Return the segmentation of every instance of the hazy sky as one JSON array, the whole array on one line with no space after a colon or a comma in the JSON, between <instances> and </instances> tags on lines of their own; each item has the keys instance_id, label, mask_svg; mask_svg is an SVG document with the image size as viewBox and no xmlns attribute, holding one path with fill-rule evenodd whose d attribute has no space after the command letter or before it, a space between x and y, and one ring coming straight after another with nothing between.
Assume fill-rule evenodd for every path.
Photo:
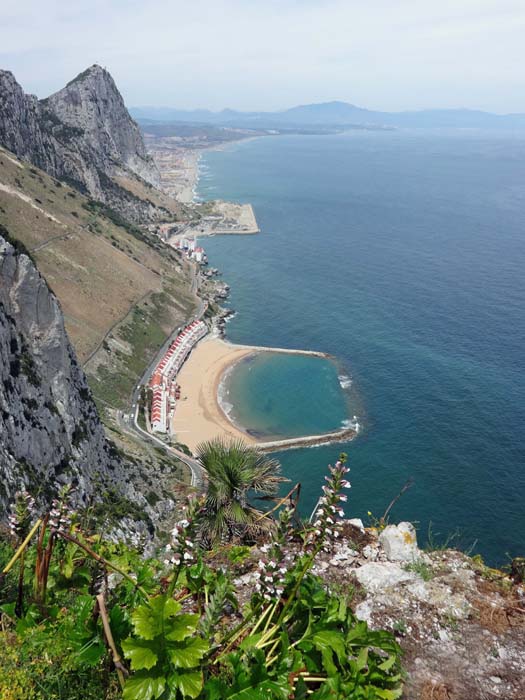
<instances>
[{"instance_id":1,"label":"hazy sky","mask_svg":"<svg viewBox=\"0 0 525 700\"><path fill-rule=\"evenodd\" d=\"M437 107L470 107L500 112L525 111L525 0L184 0L21 0L2 0L0 23L0 67L12 70L26 91L42 97L54 91L92 63L100 63L112 73L128 105L163 105L185 108L283 109L298 104L338 99L374 109L394 110Z\"/></svg>"}]
</instances>

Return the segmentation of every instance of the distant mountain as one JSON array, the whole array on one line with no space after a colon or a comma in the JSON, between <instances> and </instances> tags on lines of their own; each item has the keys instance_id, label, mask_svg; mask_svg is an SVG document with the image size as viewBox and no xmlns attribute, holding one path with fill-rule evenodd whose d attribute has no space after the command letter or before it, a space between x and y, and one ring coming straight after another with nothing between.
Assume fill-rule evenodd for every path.
<instances>
[{"instance_id":1,"label":"distant mountain","mask_svg":"<svg viewBox=\"0 0 525 700\"><path fill-rule=\"evenodd\" d=\"M238 112L226 109L219 112L204 110L185 111L164 107L136 107L130 109L130 113L139 120L176 121L188 123L203 123L244 128L269 128L311 126L324 126L341 127L360 126L378 128L384 127L429 128L453 127L460 128L525 128L525 114L515 114L499 115L482 111L463 109L451 109L396 112L384 112L370 110L340 101L305 105L278 112Z\"/></svg>"},{"instance_id":2,"label":"distant mountain","mask_svg":"<svg viewBox=\"0 0 525 700\"><path fill-rule=\"evenodd\" d=\"M159 184L160 176L155 164L148 154L139 128L126 109L123 99L109 73L98 65L93 65L71 81L61 90L43 100L26 94L9 71L0 70L0 144L24 160L30 162L59 180L66 181L81 192L107 204L135 222L152 221L174 217L171 213L153 206L149 193L151 188Z\"/></svg>"}]
</instances>

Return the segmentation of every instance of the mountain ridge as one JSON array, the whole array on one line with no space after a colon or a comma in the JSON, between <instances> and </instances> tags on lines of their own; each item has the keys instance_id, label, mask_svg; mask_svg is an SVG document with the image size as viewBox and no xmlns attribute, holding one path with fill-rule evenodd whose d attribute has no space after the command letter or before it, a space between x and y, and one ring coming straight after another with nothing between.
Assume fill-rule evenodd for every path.
<instances>
[{"instance_id":1,"label":"mountain ridge","mask_svg":"<svg viewBox=\"0 0 525 700\"><path fill-rule=\"evenodd\" d=\"M152 201L160 183L160 174L152 158L148 155L139 127L129 114L113 79L106 70L95 64L78 75L60 90L41 100L25 93L11 72L0 69L0 144L23 160L31 163L56 178L73 186L83 194L87 194L113 208L130 221L141 224L176 219L181 209L175 202L160 205Z\"/></svg>"},{"instance_id":2,"label":"mountain ridge","mask_svg":"<svg viewBox=\"0 0 525 700\"><path fill-rule=\"evenodd\" d=\"M335 100L328 102L299 105L282 111L266 112L262 111L244 112L227 109L216 112L209 110L180 110L168 107L131 107L129 111L138 120L148 119L196 122L237 126L256 126L260 128L276 126L311 126L315 125L348 126L438 128L443 127L472 128L525 128L525 113L497 114L480 110L462 109L434 109L391 112L367 109L347 102Z\"/></svg>"}]
</instances>

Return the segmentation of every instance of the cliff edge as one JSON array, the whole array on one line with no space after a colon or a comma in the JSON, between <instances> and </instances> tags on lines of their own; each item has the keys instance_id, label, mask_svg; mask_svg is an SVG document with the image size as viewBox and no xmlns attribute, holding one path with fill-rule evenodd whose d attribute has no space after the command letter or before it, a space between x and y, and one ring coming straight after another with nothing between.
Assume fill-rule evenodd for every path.
<instances>
[{"instance_id":1,"label":"cliff edge","mask_svg":"<svg viewBox=\"0 0 525 700\"><path fill-rule=\"evenodd\" d=\"M30 258L19 245L8 242L6 229L0 231L0 437L0 511L5 509L18 489L27 488L47 503L64 482L77 486L77 497L85 504L100 485L113 479L112 474L118 464L107 441L85 378L65 331L62 313L58 302Z\"/></svg>"}]
</instances>

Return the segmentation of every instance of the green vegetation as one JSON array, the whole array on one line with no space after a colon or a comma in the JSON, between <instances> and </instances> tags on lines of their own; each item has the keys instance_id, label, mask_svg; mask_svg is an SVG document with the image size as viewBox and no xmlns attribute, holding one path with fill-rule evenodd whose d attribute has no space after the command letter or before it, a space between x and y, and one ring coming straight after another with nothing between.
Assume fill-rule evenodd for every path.
<instances>
[{"instance_id":1,"label":"green vegetation","mask_svg":"<svg viewBox=\"0 0 525 700\"><path fill-rule=\"evenodd\" d=\"M254 448L249 447L241 440L229 443L219 438L199 444L196 451L198 460L207 473L208 487L200 532L205 542L213 544L235 537L243 539L250 538L268 526L268 520L262 519L262 512L249 504L249 491L261 496L272 496L276 494L279 484L286 480L279 476L279 463L274 459L265 455Z\"/></svg>"},{"instance_id":2,"label":"green vegetation","mask_svg":"<svg viewBox=\"0 0 525 700\"><path fill-rule=\"evenodd\" d=\"M153 239L145 235L139 227L131 223L115 210L98 200L89 199L82 204L83 208L95 216L101 215L108 219L117 226L123 228L134 237L149 244L153 244ZM89 220L93 221L92 216Z\"/></svg>"},{"instance_id":3,"label":"green vegetation","mask_svg":"<svg viewBox=\"0 0 525 700\"><path fill-rule=\"evenodd\" d=\"M6 227L0 224L0 234L6 241L12 245L15 250L15 254L23 254L28 256L33 261L31 254L23 242L16 238L11 235Z\"/></svg>"},{"instance_id":4,"label":"green vegetation","mask_svg":"<svg viewBox=\"0 0 525 700\"><path fill-rule=\"evenodd\" d=\"M119 365L111 367L103 366L98 369L96 377L91 378L91 387L95 397L117 408L125 408L135 385L151 358L162 345L166 338L166 333L162 324L170 312L171 297L167 293L152 294L149 305L135 306L130 314L129 320L125 321L118 329L118 337L126 342L130 348L130 352L126 353L117 351L114 358Z\"/></svg>"},{"instance_id":5,"label":"green vegetation","mask_svg":"<svg viewBox=\"0 0 525 700\"><path fill-rule=\"evenodd\" d=\"M420 559L413 562L407 564L403 567L406 571L415 573L421 577L425 582L432 580L434 577L434 572L431 566L422 559Z\"/></svg>"},{"instance_id":6,"label":"green vegetation","mask_svg":"<svg viewBox=\"0 0 525 700\"><path fill-rule=\"evenodd\" d=\"M7 700L283 700L311 698L315 700L394 700L401 696L400 649L391 633L369 630L366 623L356 619L343 592L336 595L310 570L319 552L333 547L347 469L340 460L330 471L315 524L307 527L294 526L294 504L278 500L279 518L273 521L271 538L257 550L261 554L253 594L248 601L240 601L225 568L212 569L212 561L222 548L208 554L193 545L206 513L205 498L189 501L181 521L172 530L170 543L160 558L143 558L139 551L87 532L81 518L69 509L67 489L56 499L50 512L35 517L31 498L20 494L11 523L11 534L0 537L0 697ZM230 556L245 558L247 547L225 548ZM289 546L294 546L295 557L286 556Z\"/></svg>"}]
</instances>

